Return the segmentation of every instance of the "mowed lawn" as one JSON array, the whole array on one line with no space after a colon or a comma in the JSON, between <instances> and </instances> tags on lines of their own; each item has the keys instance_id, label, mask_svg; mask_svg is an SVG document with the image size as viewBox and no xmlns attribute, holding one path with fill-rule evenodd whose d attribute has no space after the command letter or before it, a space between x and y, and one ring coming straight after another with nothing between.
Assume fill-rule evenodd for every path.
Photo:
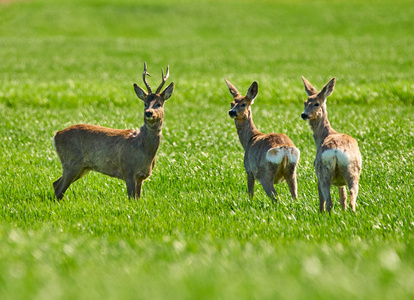
<instances>
[{"instance_id":1,"label":"mowed lawn","mask_svg":"<svg viewBox=\"0 0 414 300\"><path fill-rule=\"evenodd\" d=\"M410 1L205 0L201 1L179 0L146 1L118 0L0 1L0 299L414 299L414 216L413 212L414 90L414 6ZM148 63L149 81L155 88L161 81L161 69L170 66L170 79L176 86L173 96L166 102L163 137L152 176L143 185L142 198L136 201L127 198L125 182L92 172L69 187L62 202L55 201L52 184L61 174L61 165L52 145L53 132L77 123L89 123L115 128L139 128L143 123L143 102L134 94L133 83L142 86L143 61ZM309 125L300 118L306 96L301 79L303 74L318 90L333 77L337 78L335 91L328 99L327 109L332 127L357 139L364 160L356 213L341 211L337 189L332 187L334 208L331 215L318 213L319 203L313 163L316 150ZM254 200L248 197L243 155L234 124L227 114L232 98L224 81L226 77L245 94L252 81L259 81L259 94L252 107L255 124L262 132L282 132L288 134L301 152L298 174L299 200L293 201L285 183L275 186L281 201L273 204L257 182Z\"/></svg>"}]
</instances>

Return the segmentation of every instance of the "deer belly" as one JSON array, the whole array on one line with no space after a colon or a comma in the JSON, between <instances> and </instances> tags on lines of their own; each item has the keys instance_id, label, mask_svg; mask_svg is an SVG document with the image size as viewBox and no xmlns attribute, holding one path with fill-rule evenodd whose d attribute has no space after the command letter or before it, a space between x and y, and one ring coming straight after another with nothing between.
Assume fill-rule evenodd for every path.
<instances>
[{"instance_id":1,"label":"deer belly","mask_svg":"<svg viewBox=\"0 0 414 300\"><path fill-rule=\"evenodd\" d=\"M88 169L113 177L115 177L120 179L124 179L122 175L122 173L117 164L112 161L108 160L107 161L103 161L99 163L95 162L96 163L89 164Z\"/></svg>"},{"instance_id":2,"label":"deer belly","mask_svg":"<svg viewBox=\"0 0 414 300\"><path fill-rule=\"evenodd\" d=\"M99 172L105 175L106 175L117 178L122 179L124 179L121 173L116 171L115 173L113 170L109 171L104 171L106 170L101 171L97 170Z\"/></svg>"}]
</instances>

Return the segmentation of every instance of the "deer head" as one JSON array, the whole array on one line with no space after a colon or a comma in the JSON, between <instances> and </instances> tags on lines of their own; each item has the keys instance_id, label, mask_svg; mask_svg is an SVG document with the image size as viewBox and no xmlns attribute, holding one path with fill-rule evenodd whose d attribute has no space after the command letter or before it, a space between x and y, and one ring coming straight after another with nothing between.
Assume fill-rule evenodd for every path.
<instances>
[{"instance_id":1,"label":"deer head","mask_svg":"<svg viewBox=\"0 0 414 300\"><path fill-rule=\"evenodd\" d=\"M165 101L169 99L173 93L174 87L174 82L171 82L170 85L161 92L160 92L163 86L167 80L169 76L169 66L167 66L167 70L165 76L162 68L162 81L154 94L151 88L148 83L146 79L146 75L151 76L147 71L147 66L144 62L143 80L148 92L141 88L136 84L134 82L134 89L137 96L142 100L143 100L145 105L144 110L144 121L146 126L150 128L160 127L158 126L162 123L164 116L164 105Z\"/></svg>"},{"instance_id":2,"label":"deer head","mask_svg":"<svg viewBox=\"0 0 414 300\"><path fill-rule=\"evenodd\" d=\"M234 119L246 119L248 116L248 112L256 97L258 93L258 86L257 82L253 82L249 88L247 92L246 96L242 96L240 92L227 80L225 80L230 92L234 99L231 104L231 108L229 111L229 116Z\"/></svg>"},{"instance_id":3,"label":"deer head","mask_svg":"<svg viewBox=\"0 0 414 300\"><path fill-rule=\"evenodd\" d=\"M302 119L307 120L317 120L321 119L326 112L326 99L331 95L334 90L336 79L332 78L323 88L318 94L317 90L310 84L311 83L302 76L303 81L308 98L304 103L305 107L304 111L301 115Z\"/></svg>"}]
</instances>

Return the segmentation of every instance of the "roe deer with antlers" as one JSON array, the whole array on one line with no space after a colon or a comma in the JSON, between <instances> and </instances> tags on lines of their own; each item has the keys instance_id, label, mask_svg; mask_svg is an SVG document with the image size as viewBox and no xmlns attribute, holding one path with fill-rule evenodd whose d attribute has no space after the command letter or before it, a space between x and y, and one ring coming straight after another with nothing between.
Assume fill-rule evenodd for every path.
<instances>
[{"instance_id":1,"label":"roe deer with antlers","mask_svg":"<svg viewBox=\"0 0 414 300\"><path fill-rule=\"evenodd\" d=\"M150 176L155 164L155 157L161 141L161 132L164 116L164 102L172 96L174 88L173 82L166 88L160 92L169 75L168 66L165 77L162 69L162 82L154 94L146 80L146 75L151 76L147 72L146 62L144 66L143 79L148 92L134 84L135 94L145 103L144 116L144 124L139 130L132 130L114 129L91 125L81 124L74 125L56 133L54 137L54 145L61 162L63 170L63 175L53 183L56 198L60 200L71 183L77 180L90 171L95 171L124 180L126 182L128 197L140 198L142 182Z\"/></svg>"},{"instance_id":2,"label":"roe deer with antlers","mask_svg":"<svg viewBox=\"0 0 414 300\"><path fill-rule=\"evenodd\" d=\"M362 165L362 160L357 141L349 135L338 133L331 126L327 118L326 101L327 97L331 95L334 89L336 78L332 78L319 93L303 76L302 78L308 98L305 102L305 108L301 116L304 120L308 120L313 132L313 136L317 149L316 157L314 163L315 171L317 176L320 207L322 213L325 209L325 203L329 212L332 210L332 204L330 192L331 183L338 187L341 207L345 211L347 194L345 186L347 185L350 191L350 205L352 210L355 211L356 200L358 193L358 186Z\"/></svg>"},{"instance_id":3,"label":"roe deer with antlers","mask_svg":"<svg viewBox=\"0 0 414 300\"><path fill-rule=\"evenodd\" d=\"M267 195L275 202L277 193L273 185L286 180L293 199L297 199L296 167L299 159L300 153L288 136L284 134L275 133L263 134L256 128L253 122L251 106L258 93L258 86L257 82L253 82L244 97L230 82L226 80L226 83L234 99L231 104L230 117L234 119L240 141L245 151L244 160L244 164L247 175L248 191L250 197L253 199L255 179L261 183Z\"/></svg>"}]
</instances>

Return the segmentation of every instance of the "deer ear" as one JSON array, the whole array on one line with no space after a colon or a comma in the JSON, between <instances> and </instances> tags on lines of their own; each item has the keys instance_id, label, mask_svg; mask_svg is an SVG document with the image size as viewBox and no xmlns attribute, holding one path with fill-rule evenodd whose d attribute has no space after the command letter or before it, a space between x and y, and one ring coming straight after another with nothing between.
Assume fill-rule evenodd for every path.
<instances>
[{"instance_id":1,"label":"deer ear","mask_svg":"<svg viewBox=\"0 0 414 300\"><path fill-rule=\"evenodd\" d=\"M242 94L240 94L240 93L235 86L233 86L226 78L225 81L228 87L230 92L233 97L234 98Z\"/></svg>"},{"instance_id":2,"label":"deer ear","mask_svg":"<svg viewBox=\"0 0 414 300\"><path fill-rule=\"evenodd\" d=\"M134 88L135 92L138 97L139 98L144 101L146 101L148 93L141 88L136 84L134 82Z\"/></svg>"},{"instance_id":3,"label":"deer ear","mask_svg":"<svg viewBox=\"0 0 414 300\"><path fill-rule=\"evenodd\" d=\"M305 90L308 96L310 96L318 93L316 89L311 85L309 81L302 76L302 79L304 84Z\"/></svg>"},{"instance_id":4,"label":"deer ear","mask_svg":"<svg viewBox=\"0 0 414 300\"><path fill-rule=\"evenodd\" d=\"M332 78L323 88L319 94L320 95L325 99L331 95L334 90L335 82L336 82L336 78Z\"/></svg>"},{"instance_id":5,"label":"deer ear","mask_svg":"<svg viewBox=\"0 0 414 300\"><path fill-rule=\"evenodd\" d=\"M251 102L252 105L256 97L258 93L258 83L255 81L254 81L249 88L246 96Z\"/></svg>"},{"instance_id":6,"label":"deer ear","mask_svg":"<svg viewBox=\"0 0 414 300\"><path fill-rule=\"evenodd\" d=\"M174 90L174 82L171 82L169 86L163 90L162 94L161 92L161 97L162 97L164 101L168 100L171 96Z\"/></svg>"}]
</instances>

